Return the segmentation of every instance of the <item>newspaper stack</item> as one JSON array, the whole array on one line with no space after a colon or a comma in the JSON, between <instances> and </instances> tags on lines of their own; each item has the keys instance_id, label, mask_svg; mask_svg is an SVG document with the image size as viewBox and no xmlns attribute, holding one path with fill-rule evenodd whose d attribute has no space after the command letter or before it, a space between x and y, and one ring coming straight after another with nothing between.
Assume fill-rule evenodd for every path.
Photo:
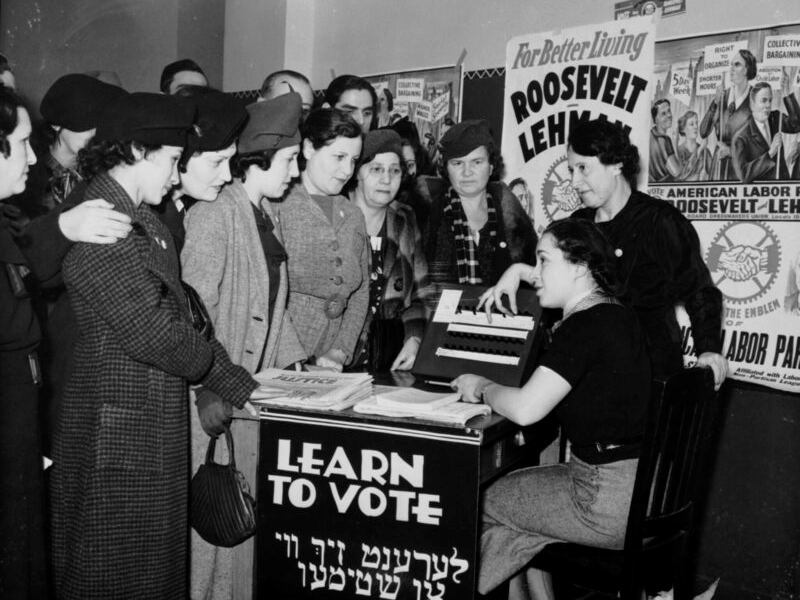
<instances>
[{"instance_id":1,"label":"newspaper stack","mask_svg":"<svg viewBox=\"0 0 800 600\"><path fill-rule=\"evenodd\" d=\"M283 406L306 409L340 411L370 396L372 392L372 376L366 373L339 373L331 371L292 371L269 368L256 373L254 377L260 385L254 393L250 401L259 406Z\"/></svg>"},{"instance_id":2,"label":"newspaper stack","mask_svg":"<svg viewBox=\"0 0 800 600\"><path fill-rule=\"evenodd\" d=\"M376 386L373 395L352 407L355 412L393 417L409 417L463 426L467 421L476 416L491 415L491 409L488 405L460 402L458 393L434 393L412 388L400 388L389 386Z\"/></svg>"}]
</instances>

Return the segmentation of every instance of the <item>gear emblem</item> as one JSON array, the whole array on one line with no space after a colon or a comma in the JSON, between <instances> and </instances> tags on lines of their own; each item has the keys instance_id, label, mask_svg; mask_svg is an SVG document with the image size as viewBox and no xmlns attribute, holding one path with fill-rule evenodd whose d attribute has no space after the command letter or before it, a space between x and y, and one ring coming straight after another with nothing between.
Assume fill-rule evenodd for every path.
<instances>
[{"instance_id":1,"label":"gear emblem","mask_svg":"<svg viewBox=\"0 0 800 600\"><path fill-rule=\"evenodd\" d=\"M580 197L572 186L570 174L568 168L566 154L553 163L546 172L540 196L541 202L544 212L548 219L548 223L568 216L582 205Z\"/></svg>"},{"instance_id":2,"label":"gear emblem","mask_svg":"<svg viewBox=\"0 0 800 600\"><path fill-rule=\"evenodd\" d=\"M744 304L752 302L764 295L774 283L780 267L781 251L779 238L768 225L757 221L738 221L728 223L722 227L715 237L708 250L706 262L716 284L728 302L736 304Z\"/></svg>"}]
</instances>

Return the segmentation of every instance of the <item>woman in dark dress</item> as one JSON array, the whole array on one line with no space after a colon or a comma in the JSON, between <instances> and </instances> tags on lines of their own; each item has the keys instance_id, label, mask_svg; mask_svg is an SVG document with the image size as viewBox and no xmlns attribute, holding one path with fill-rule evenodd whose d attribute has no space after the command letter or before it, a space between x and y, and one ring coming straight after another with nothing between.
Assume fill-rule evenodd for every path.
<instances>
[{"instance_id":1,"label":"woman in dark dress","mask_svg":"<svg viewBox=\"0 0 800 600\"><path fill-rule=\"evenodd\" d=\"M699 239L691 223L671 204L636 191L636 177L639 167L639 152L622 128L603 120L594 120L576 125L569 137L568 160L573 186L585 206L571 215L594 222L613 245L617 274L625 289L620 299L637 313L649 346L654 376L663 377L683 368L682 338L675 314L675 306L682 302L690 318L698 366L712 367L717 388L727 376L728 362L721 354L722 295L714 285L700 253Z\"/></svg>"},{"instance_id":2,"label":"woman in dark dress","mask_svg":"<svg viewBox=\"0 0 800 600\"><path fill-rule=\"evenodd\" d=\"M601 547L622 548L650 390L650 370L645 345L636 316L616 299L619 289L614 270L612 248L593 224L584 220L566 219L552 223L544 232L537 247L537 266L516 263L482 297L489 311L493 305L504 312L502 295L513 296L521 280L533 284L542 306L562 310L564 314L538 367L522 388L502 386L480 376L465 374L452 381L466 402L486 402L496 412L520 425L535 423L554 411L573 450L567 463L524 469L511 473L490 486L484 493L478 590L485 594L517 572L549 542L566 541ZM536 598L549 598L549 580L540 571L530 571L528 581Z\"/></svg>"}]
</instances>

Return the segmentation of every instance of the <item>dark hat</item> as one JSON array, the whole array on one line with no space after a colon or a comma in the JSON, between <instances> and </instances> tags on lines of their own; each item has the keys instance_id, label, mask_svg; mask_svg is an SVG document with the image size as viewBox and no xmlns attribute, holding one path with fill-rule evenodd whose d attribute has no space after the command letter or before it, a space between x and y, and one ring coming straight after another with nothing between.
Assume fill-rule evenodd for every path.
<instances>
[{"instance_id":1,"label":"dark hat","mask_svg":"<svg viewBox=\"0 0 800 600\"><path fill-rule=\"evenodd\" d=\"M81 132L96 128L101 113L108 104L119 97L128 94L122 88L102 82L95 78L84 74L69 74L61 77L54 82L45 94L40 105L40 113L46 122L77 132Z\"/></svg>"},{"instance_id":2,"label":"dark hat","mask_svg":"<svg viewBox=\"0 0 800 600\"><path fill-rule=\"evenodd\" d=\"M187 151L193 152L211 152L225 149L232 144L248 119L248 113L242 101L231 95L218 91L210 90L204 93L200 93L189 98L196 108L195 128L191 131L187 140Z\"/></svg>"},{"instance_id":3,"label":"dark hat","mask_svg":"<svg viewBox=\"0 0 800 600\"><path fill-rule=\"evenodd\" d=\"M158 145L185 146L187 133L192 127L196 108L190 100L179 97L160 94L137 92L123 96L111 102L102 113L99 120L95 139L110 141L135 141L146 144Z\"/></svg>"},{"instance_id":4,"label":"dark hat","mask_svg":"<svg viewBox=\"0 0 800 600\"><path fill-rule=\"evenodd\" d=\"M243 154L268 150L275 150L299 144L301 140L299 125L302 113L302 101L299 93L293 92L272 99L251 104L246 107L250 118L239 138L238 153Z\"/></svg>"},{"instance_id":5,"label":"dark hat","mask_svg":"<svg viewBox=\"0 0 800 600\"><path fill-rule=\"evenodd\" d=\"M402 139L398 133L390 129L379 129L369 132L365 135L360 158L359 165L363 165L372 161L376 155L384 153L395 153L402 161Z\"/></svg>"},{"instance_id":6,"label":"dark hat","mask_svg":"<svg viewBox=\"0 0 800 600\"><path fill-rule=\"evenodd\" d=\"M452 126L442 137L439 143L440 150L444 161L464 156L481 146L489 146L494 143L488 122L484 120L467 120Z\"/></svg>"}]
</instances>

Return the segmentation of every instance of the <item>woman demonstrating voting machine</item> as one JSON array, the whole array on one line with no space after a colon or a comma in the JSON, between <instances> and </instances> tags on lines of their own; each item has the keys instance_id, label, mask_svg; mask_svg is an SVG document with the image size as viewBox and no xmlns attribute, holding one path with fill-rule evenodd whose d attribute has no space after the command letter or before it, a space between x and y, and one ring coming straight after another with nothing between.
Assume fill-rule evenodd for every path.
<instances>
[{"instance_id":1,"label":"woman demonstrating voting machine","mask_svg":"<svg viewBox=\"0 0 800 600\"><path fill-rule=\"evenodd\" d=\"M480 376L465 373L451 382L466 402L485 402L496 412L521 425L535 423L554 410L565 436L573 443L569 462L519 470L500 479L484 491L478 590L485 594L518 572L549 542L566 541L601 547L622 547L640 448L651 379L646 345L635 314L618 301L619 287L613 264L613 250L595 226L584 220L566 219L552 223L543 233L537 247L537 266L516 263L481 298L488 312L493 306L505 313L501 296L508 295L512 303L521 280L533 284L542 307L562 309L564 318L554 327L553 339L536 370L522 388L502 386ZM552 597L548 578L541 572L531 570L527 581L538 598Z\"/></svg>"}]
</instances>

